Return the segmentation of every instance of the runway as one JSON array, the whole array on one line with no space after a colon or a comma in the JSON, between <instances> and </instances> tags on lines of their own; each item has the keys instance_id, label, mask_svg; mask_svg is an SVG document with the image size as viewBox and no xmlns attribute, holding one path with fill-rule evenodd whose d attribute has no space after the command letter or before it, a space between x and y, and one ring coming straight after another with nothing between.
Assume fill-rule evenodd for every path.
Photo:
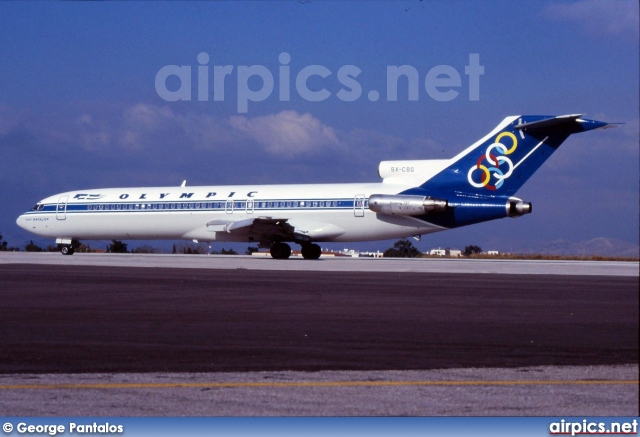
<instances>
[{"instance_id":1,"label":"runway","mask_svg":"<svg viewBox=\"0 0 640 437\"><path fill-rule=\"evenodd\" d=\"M0 257L2 357L0 361L0 409L21 416L26 404L41 406L28 414L113 414L104 401L125 394L131 415L182 415L215 414L216 408L188 408L176 399L209 396L221 415L303 414L428 415L485 415L558 414L558 409L575 414L638 414L638 276L511 274L479 273L291 270L170 268L162 264L191 262L188 256L163 258L160 267L126 267L59 264L60 259L89 260L79 254L69 257L46 255L56 263L12 263ZM237 382L303 382L313 380L355 383L351 386L327 383L316 386L215 386L229 376ZM529 405L532 397L548 395L550 391L566 401L565 408L548 400ZM83 400L73 405L62 402L65 411L54 410L51 395ZM365 393L376 393L382 405L362 404ZM425 404L425 396L437 395L453 401ZM478 408L468 408L470 394L482 397ZM426 384L435 381L467 381L466 385ZM133 381L137 386L109 386L120 381ZM296 401L296 395L310 396L316 401ZM248 259L243 261L263 266L265 260ZM388 399L402 393L402 405ZM317 262L291 262L300 266L321 264ZM573 402L577 393L589 402ZM120 257L135 265L136 256ZM202 384L186 388L184 380ZM404 269L414 270L418 264L405 264ZM365 382L388 381L375 387ZM156 405L158 399L169 399L168 404ZM335 407L352 404L352 410Z\"/></svg>"},{"instance_id":2,"label":"runway","mask_svg":"<svg viewBox=\"0 0 640 437\"><path fill-rule=\"evenodd\" d=\"M143 267L174 269L188 268L226 270L242 269L251 270L286 271L365 272L395 272L467 274L471 273L486 274L562 275L581 276L639 276L639 262L606 261L524 260L446 258L372 258L322 257L316 261L305 260L300 257L293 257L287 260L275 260L268 257L212 255L123 254L76 253L72 256L62 256L58 253L0 252L0 263L42 264L68 266Z\"/></svg>"}]
</instances>

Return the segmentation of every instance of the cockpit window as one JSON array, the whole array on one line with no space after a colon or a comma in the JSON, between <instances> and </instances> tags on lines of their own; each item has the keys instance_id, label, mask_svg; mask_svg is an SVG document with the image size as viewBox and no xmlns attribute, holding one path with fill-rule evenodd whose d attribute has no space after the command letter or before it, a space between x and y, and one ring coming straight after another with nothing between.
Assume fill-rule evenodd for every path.
<instances>
[{"instance_id":1,"label":"cockpit window","mask_svg":"<svg viewBox=\"0 0 640 437\"><path fill-rule=\"evenodd\" d=\"M33 208L34 211L39 211L43 209L44 208L44 204L40 203L37 203Z\"/></svg>"}]
</instances>

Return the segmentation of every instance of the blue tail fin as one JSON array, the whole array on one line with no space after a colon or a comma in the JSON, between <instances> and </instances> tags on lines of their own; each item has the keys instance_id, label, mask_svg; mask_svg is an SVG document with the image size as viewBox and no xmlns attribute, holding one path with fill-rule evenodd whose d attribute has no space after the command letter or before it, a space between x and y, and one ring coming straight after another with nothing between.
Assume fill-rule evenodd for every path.
<instances>
[{"instance_id":1,"label":"blue tail fin","mask_svg":"<svg viewBox=\"0 0 640 437\"><path fill-rule=\"evenodd\" d=\"M426 192L431 196L447 198L472 195L477 196L512 196L563 142L572 134L609 126L604 122L580 119L581 113L561 116L513 116L505 118L492 132L453 158L450 165L418 187L408 192Z\"/></svg>"}]
</instances>

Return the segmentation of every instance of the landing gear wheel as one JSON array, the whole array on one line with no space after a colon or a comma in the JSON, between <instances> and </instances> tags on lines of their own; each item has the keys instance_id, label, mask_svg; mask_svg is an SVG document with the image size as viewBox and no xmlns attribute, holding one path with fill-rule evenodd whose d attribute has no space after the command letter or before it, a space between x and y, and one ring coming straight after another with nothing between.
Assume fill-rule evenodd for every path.
<instances>
[{"instance_id":1,"label":"landing gear wheel","mask_svg":"<svg viewBox=\"0 0 640 437\"><path fill-rule=\"evenodd\" d=\"M291 248L288 244L284 243L275 243L270 247L270 252L271 256L275 259L288 259L291 254Z\"/></svg>"},{"instance_id":2,"label":"landing gear wheel","mask_svg":"<svg viewBox=\"0 0 640 437\"><path fill-rule=\"evenodd\" d=\"M321 254L321 248L319 245L315 244L304 244L301 248L301 252L304 259L311 259L315 260L320 258Z\"/></svg>"},{"instance_id":3,"label":"landing gear wheel","mask_svg":"<svg viewBox=\"0 0 640 437\"><path fill-rule=\"evenodd\" d=\"M74 254L74 250L73 246L64 245L60 247L60 252L64 255L72 255Z\"/></svg>"}]
</instances>

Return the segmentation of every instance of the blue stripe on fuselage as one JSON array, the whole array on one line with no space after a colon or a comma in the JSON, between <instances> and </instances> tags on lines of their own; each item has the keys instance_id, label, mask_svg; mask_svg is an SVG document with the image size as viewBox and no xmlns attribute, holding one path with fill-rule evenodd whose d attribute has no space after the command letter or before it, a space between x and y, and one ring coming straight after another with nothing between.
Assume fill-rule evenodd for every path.
<instances>
[{"instance_id":1,"label":"blue stripe on fuselage","mask_svg":"<svg viewBox=\"0 0 640 437\"><path fill-rule=\"evenodd\" d=\"M256 200L251 199L228 201L169 202L127 202L75 203L60 204L54 203L42 205L39 209L26 212L27 215L47 214L65 211L69 213L124 212L173 212L190 211L217 212L270 211L292 210L296 211L323 210L327 211L340 210L351 210L355 207L362 208L361 204L356 206L357 200L349 199L263 199ZM364 199L364 207L368 208L368 199Z\"/></svg>"}]
</instances>

